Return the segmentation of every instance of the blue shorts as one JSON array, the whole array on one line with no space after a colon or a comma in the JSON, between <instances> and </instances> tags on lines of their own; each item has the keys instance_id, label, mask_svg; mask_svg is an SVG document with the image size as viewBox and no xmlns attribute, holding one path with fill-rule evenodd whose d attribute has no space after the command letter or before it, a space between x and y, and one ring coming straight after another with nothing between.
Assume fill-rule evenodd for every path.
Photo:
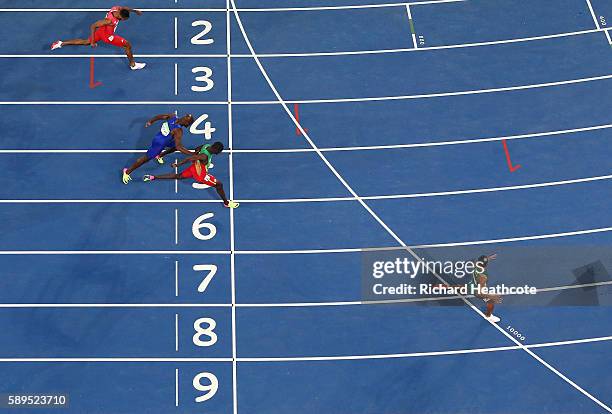
<instances>
[{"instance_id":1,"label":"blue shorts","mask_svg":"<svg viewBox=\"0 0 612 414\"><path fill-rule=\"evenodd\" d=\"M173 138L171 135L167 137L160 134L157 134L153 140L146 154L149 159L151 159L161 154L164 148L175 148L175 143Z\"/></svg>"}]
</instances>

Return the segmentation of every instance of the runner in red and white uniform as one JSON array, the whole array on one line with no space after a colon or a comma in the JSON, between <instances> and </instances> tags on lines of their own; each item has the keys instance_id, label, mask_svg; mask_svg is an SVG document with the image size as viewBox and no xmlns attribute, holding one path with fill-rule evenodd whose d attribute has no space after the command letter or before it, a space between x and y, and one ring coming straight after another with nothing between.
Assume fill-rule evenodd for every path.
<instances>
[{"instance_id":1,"label":"runner in red and white uniform","mask_svg":"<svg viewBox=\"0 0 612 414\"><path fill-rule=\"evenodd\" d=\"M219 154L223 151L224 147L221 142L216 142L211 145L201 145L194 150L194 155L172 165L175 169L176 168L191 161L191 166L180 173L175 173L160 175L151 175L147 174L143 178L145 182L151 182L159 180L179 180L191 178L199 183L215 188L225 207L234 209L239 207L239 203L227 199L222 183L207 171L212 167L212 160L213 156Z\"/></svg>"},{"instance_id":2,"label":"runner in red and white uniform","mask_svg":"<svg viewBox=\"0 0 612 414\"><path fill-rule=\"evenodd\" d=\"M131 12L141 15L142 11L121 6L113 6L104 19L98 21L91 25L91 33L89 39L75 39L63 41L59 40L55 42L51 45L51 50L55 50L67 45L91 45L91 47L96 47L99 41L119 47L124 49L130 64L132 70L143 69L146 65L145 63L138 63L134 61L131 44L124 38L115 34L115 31L120 21L128 20Z\"/></svg>"}]
</instances>

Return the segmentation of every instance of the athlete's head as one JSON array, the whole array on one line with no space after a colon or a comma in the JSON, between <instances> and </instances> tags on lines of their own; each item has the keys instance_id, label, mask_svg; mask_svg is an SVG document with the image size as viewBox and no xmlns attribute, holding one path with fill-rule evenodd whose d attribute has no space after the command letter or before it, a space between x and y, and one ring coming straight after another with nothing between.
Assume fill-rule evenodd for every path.
<instances>
[{"instance_id":1,"label":"athlete's head","mask_svg":"<svg viewBox=\"0 0 612 414\"><path fill-rule=\"evenodd\" d=\"M214 154L218 154L222 152L224 148L224 145L220 142L214 142L209 148L210 153Z\"/></svg>"},{"instance_id":2,"label":"athlete's head","mask_svg":"<svg viewBox=\"0 0 612 414\"><path fill-rule=\"evenodd\" d=\"M188 114L181 118L181 124L182 124L186 126L191 126L194 122L194 118L192 114Z\"/></svg>"},{"instance_id":3,"label":"athlete's head","mask_svg":"<svg viewBox=\"0 0 612 414\"><path fill-rule=\"evenodd\" d=\"M129 19L130 14L129 10L125 9L121 9L119 13L119 20L125 20Z\"/></svg>"},{"instance_id":4,"label":"athlete's head","mask_svg":"<svg viewBox=\"0 0 612 414\"><path fill-rule=\"evenodd\" d=\"M484 267L486 267L488 264L489 260L488 256L484 255L483 255L479 257L477 261L479 263Z\"/></svg>"}]
</instances>

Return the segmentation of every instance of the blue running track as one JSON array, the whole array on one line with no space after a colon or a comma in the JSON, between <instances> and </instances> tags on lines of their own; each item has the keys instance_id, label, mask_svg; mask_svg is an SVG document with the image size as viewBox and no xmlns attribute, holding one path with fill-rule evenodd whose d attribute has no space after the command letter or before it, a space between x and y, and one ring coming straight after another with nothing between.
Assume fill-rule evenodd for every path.
<instances>
[{"instance_id":1,"label":"blue running track","mask_svg":"<svg viewBox=\"0 0 612 414\"><path fill-rule=\"evenodd\" d=\"M131 72L122 53L113 46L48 48L54 40L87 36L89 26L115 4L106 0L0 0L0 292L0 412L16 413L439 414L579 414L612 413L612 111L612 2L605 0L441 0L389 3L379 0L134 0L128 6L145 10L119 25L118 33L132 43L137 60L147 63L146 69ZM488 283L537 287L537 295L508 296L494 311L502 320L496 325L482 318L483 302L475 298L422 297L374 302L366 299L369 260L407 256L406 248L426 259L462 260L495 253ZM241 207L228 211L211 189L195 188L190 180L142 183L141 175L171 173L174 154L162 166L153 161L134 171L130 185L121 183L121 172L146 150L155 131L143 126L153 115L172 112L193 114L197 121L183 140L190 149L210 139L226 145L211 171ZM68 395L65 407L7 406L9 395ZM206 80L198 80L205 69L213 74Z\"/></svg>"}]
</instances>

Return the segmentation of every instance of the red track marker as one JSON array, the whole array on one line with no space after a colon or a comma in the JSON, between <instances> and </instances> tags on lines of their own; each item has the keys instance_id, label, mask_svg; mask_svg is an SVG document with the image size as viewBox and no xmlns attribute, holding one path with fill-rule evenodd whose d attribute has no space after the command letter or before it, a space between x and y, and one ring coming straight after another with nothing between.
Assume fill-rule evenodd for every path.
<instances>
[{"instance_id":1,"label":"red track marker","mask_svg":"<svg viewBox=\"0 0 612 414\"><path fill-rule=\"evenodd\" d=\"M300 123L299 114L299 108L298 104L294 104L294 115L297 122L301 125ZM296 125L296 134L297 136L301 136L302 134L299 128ZM307 128L303 128L305 132L309 132Z\"/></svg>"},{"instance_id":2,"label":"red track marker","mask_svg":"<svg viewBox=\"0 0 612 414\"><path fill-rule=\"evenodd\" d=\"M94 68L94 57L90 57L90 76L89 87L92 89L98 86L102 85L102 82L95 82L95 78L94 73L95 69Z\"/></svg>"},{"instance_id":3,"label":"red track marker","mask_svg":"<svg viewBox=\"0 0 612 414\"><path fill-rule=\"evenodd\" d=\"M513 165L510 156L507 144L505 139L502 140L508 166L510 172L514 172L520 168L522 168L520 164Z\"/></svg>"}]
</instances>

